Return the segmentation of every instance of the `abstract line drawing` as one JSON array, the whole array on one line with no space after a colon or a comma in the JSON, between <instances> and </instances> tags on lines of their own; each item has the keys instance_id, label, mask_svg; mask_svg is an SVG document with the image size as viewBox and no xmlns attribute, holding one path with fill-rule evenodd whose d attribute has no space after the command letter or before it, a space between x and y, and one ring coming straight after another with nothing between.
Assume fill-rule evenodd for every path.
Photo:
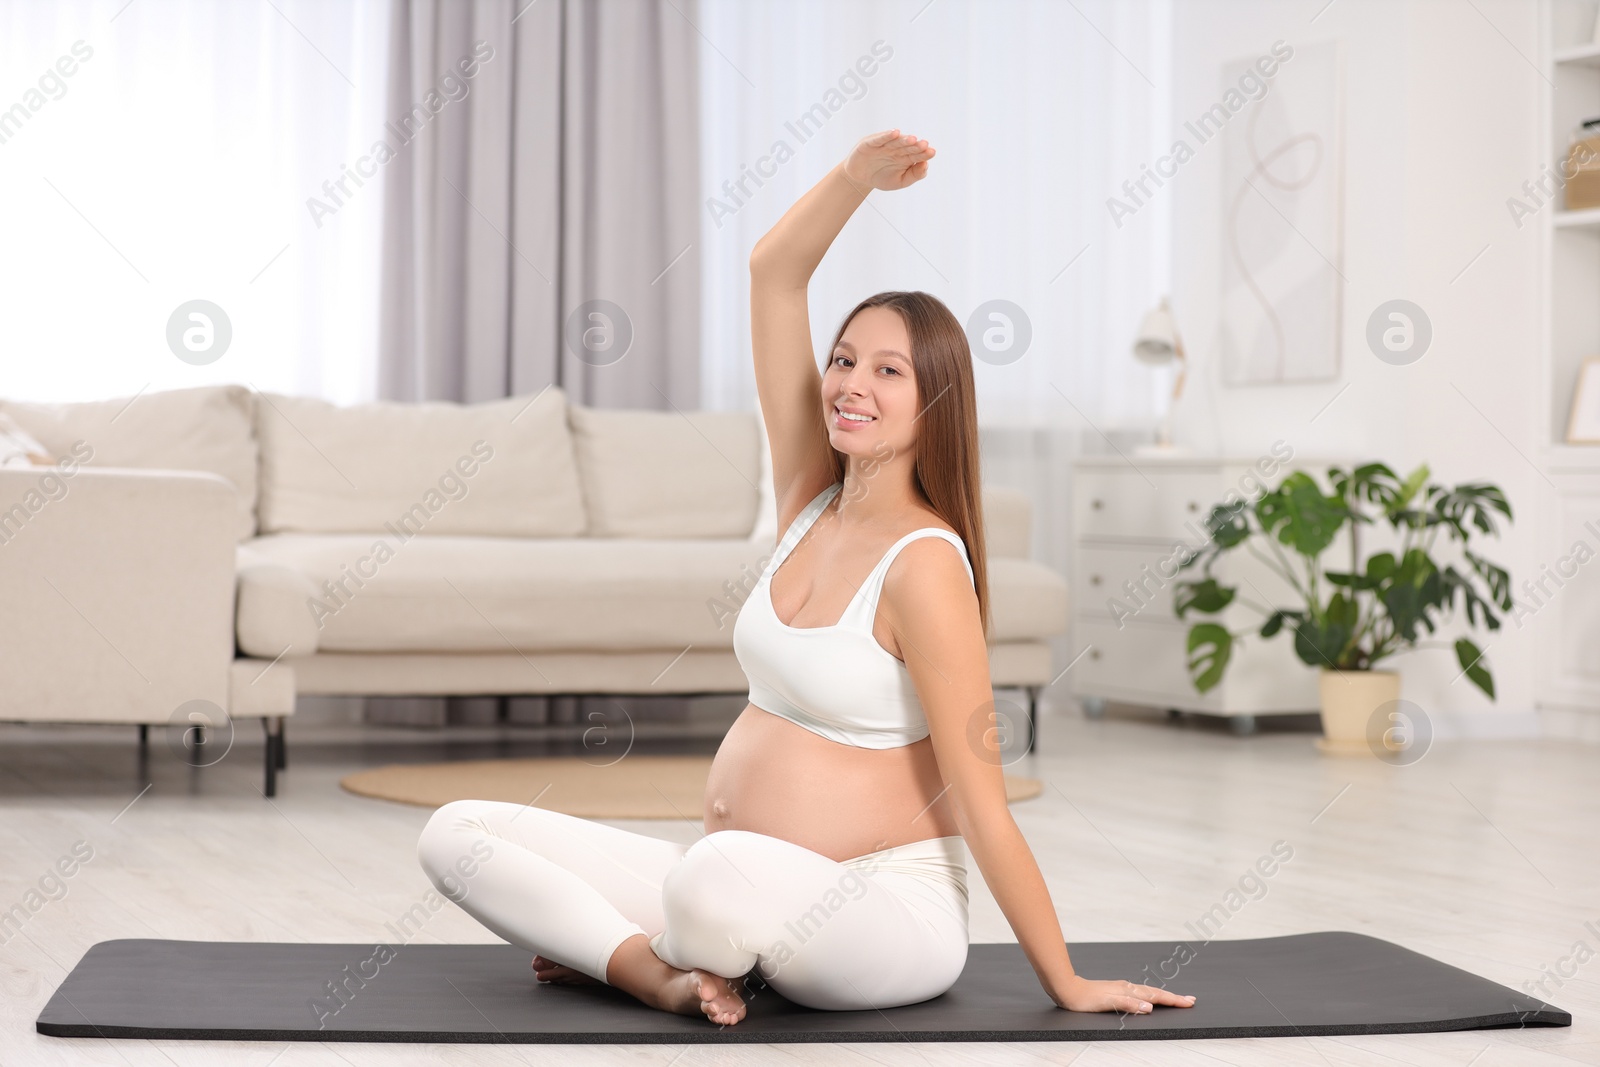
<instances>
[{"instance_id":1,"label":"abstract line drawing","mask_svg":"<svg viewBox=\"0 0 1600 1067\"><path fill-rule=\"evenodd\" d=\"M1342 63L1338 42L1296 46L1293 59L1283 64L1258 98L1249 101L1222 130L1221 345L1224 382L1230 386L1326 381L1338 377L1342 310ZM1235 85L1254 60L1237 60L1222 66L1223 86Z\"/></svg>"}]
</instances>

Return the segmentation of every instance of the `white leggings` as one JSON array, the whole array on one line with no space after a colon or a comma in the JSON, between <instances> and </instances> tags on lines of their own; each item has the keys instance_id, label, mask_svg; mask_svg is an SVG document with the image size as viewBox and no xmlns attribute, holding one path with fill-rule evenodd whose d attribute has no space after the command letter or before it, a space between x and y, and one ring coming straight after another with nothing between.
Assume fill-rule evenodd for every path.
<instances>
[{"instance_id":1,"label":"white leggings","mask_svg":"<svg viewBox=\"0 0 1600 1067\"><path fill-rule=\"evenodd\" d=\"M968 946L968 893L961 837L934 838L873 852L841 863L789 841L744 830L718 830L687 846L553 811L509 802L462 800L443 805L432 815L419 840L418 860L437 889L502 939L605 982L609 958L626 939L644 933L659 959L680 970L699 969L732 979L754 970L781 995L798 1004L827 1011L908 1005L937 996L953 985L965 965Z\"/></svg>"}]
</instances>

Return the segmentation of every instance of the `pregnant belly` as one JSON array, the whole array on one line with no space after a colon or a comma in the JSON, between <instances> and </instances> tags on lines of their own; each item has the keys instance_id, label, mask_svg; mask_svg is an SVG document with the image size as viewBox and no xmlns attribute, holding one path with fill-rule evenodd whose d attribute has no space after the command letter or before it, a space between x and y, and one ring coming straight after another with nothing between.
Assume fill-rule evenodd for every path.
<instances>
[{"instance_id":1,"label":"pregnant belly","mask_svg":"<svg viewBox=\"0 0 1600 1067\"><path fill-rule=\"evenodd\" d=\"M909 842L959 834L929 738L892 750L865 749L834 742L753 705L747 705L720 745L708 777L704 813L705 831L742 829L782 838L839 861Z\"/></svg>"}]
</instances>

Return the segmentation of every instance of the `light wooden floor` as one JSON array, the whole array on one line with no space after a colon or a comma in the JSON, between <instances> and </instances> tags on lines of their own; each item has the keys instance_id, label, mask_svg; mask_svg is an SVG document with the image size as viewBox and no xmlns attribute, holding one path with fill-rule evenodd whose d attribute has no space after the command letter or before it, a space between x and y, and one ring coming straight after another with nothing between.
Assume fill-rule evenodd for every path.
<instances>
[{"instance_id":1,"label":"light wooden floor","mask_svg":"<svg viewBox=\"0 0 1600 1067\"><path fill-rule=\"evenodd\" d=\"M336 780L352 769L389 762L541 754L535 745L451 745L432 733L376 728L315 731L291 726L291 765L274 804L257 794L260 750L254 728L219 765L194 774L153 737L148 773L138 772L132 729L0 727L0 906L8 907L80 838L95 855L0 953L0 1063L289 1067L313 1064L627 1064L686 1067L714 1064L1153 1064L1328 1065L1396 1063L1463 1066L1600 1064L1600 956L1549 998L1576 1017L1573 1027L1406 1036L1169 1042L688 1046L462 1046L67 1040L37 1036L33 1021L68 969L97 941L125 937L297 941L389 941L384 928L430 889L415 860L415 842L428 811L344 795ZM1044 796L1013 808L1051 887L1069 941L1185 939L1184 922L1201 916L1278 839L1291 844L1294 856L1220 932L1231 939L1340 928L1380 936L1515 988L1570 952L1580 939L1600 950L1585 920L1600 925L1600 747L1554 742L1443 742L1408 768L1320 757L1308 733L1273 727L1252 738L1235 738L1209 720L1168 721L1116 710L1102 722L1083 721L1074 711L1046 717L1040 754L1013 765L1046 781ZM1015 940L975 867L971 873L973 942ZM419 942L497 941L458 909L447 906L418 935ZM688 843L700 833L687 823L633 822L619 825Z\"/></svg>"}]
</instances>

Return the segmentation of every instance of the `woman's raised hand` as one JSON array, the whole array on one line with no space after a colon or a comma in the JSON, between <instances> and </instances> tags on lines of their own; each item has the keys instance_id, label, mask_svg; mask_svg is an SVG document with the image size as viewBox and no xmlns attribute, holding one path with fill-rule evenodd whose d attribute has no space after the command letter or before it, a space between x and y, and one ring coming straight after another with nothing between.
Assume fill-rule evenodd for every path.
<instances>
[{"instance_id":1,"label":"woman's raised hand","mask_svg":"<svg viewBox=\"0 0 1600 1067\"><path fill-rule=\"evenodd\" d=\"M898 128L865 137L854 148L844 164L845 176L855 183L886 191L904 188L926 176L928 162L936 153L925 139L920 140L912 135L901 135Z\"/></svg>"},{"instance_id":2,"label":"woman's raised hand","mask_svg":"<svg viewBox=\"0 0 1600 1067\"><path fill-rule=\"evenodd\" d=\"M1148 1013L1157 1004L1179 1007L1192 1007L1195 1001L1192 996L1179 995L1159 987L1140 985L1121 980L1090 980L1074 975L1063 989L1052 993L1052 1000L1060 1007L1075 1011L1088 1012L1117 1011L1138 1014Z\"/></svg>"}]
</instances>

